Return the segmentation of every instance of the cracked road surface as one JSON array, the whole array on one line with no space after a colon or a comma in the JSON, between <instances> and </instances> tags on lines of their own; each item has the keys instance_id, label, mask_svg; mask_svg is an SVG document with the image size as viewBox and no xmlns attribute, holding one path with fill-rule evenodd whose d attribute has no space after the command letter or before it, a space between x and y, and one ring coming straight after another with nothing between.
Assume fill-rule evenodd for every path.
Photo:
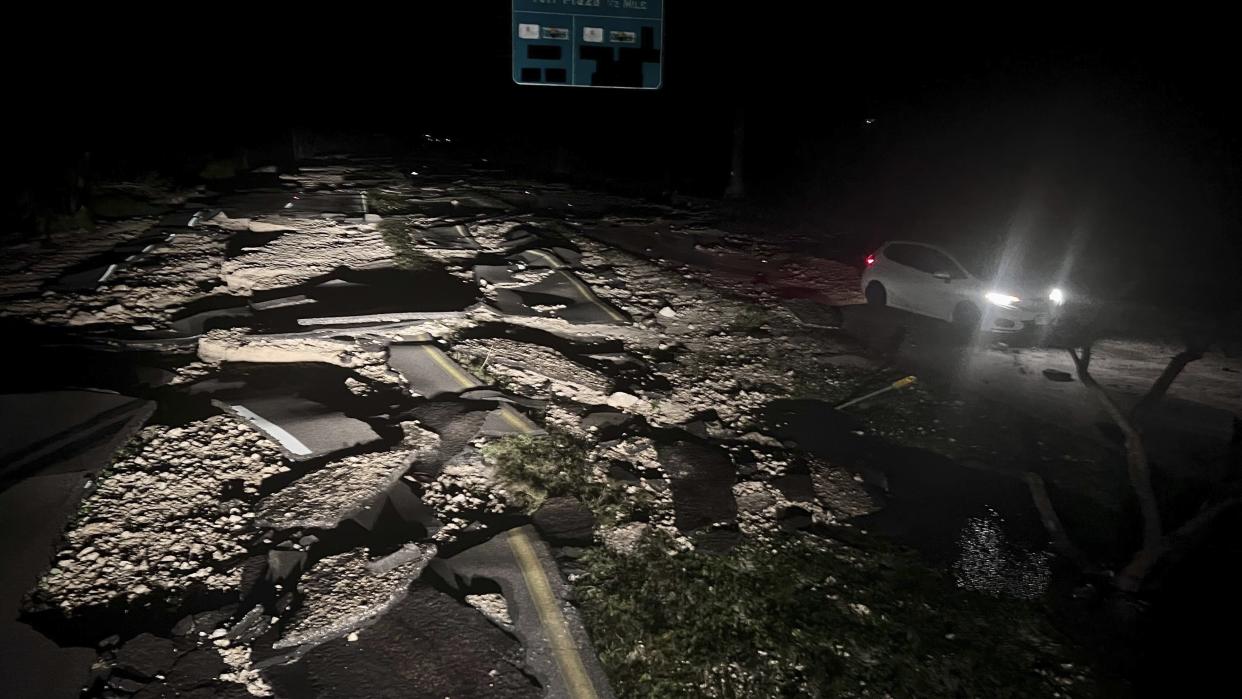
<instances>
[{"instance_id":1,"label":"cracked road surface","mask_svg":"<svg viewBox=\"0 0 1242 699\"><path fill-rule=\"evenodd\" d=\"M893 381L883 359L866 350L909 322L873 318L857 307L856 272L841 262L775 250L768 242L729 232L708 207L655 205L518 180L447 157L411 166L381 158L332 158L249 173L226 190L178 193L177 215L106 225L47 252L13 250L17 281L0 289L4 324L32 340L6 399L42 414L69 415L87 387L100 409L10 448L3 477L25 496L63 508L57 522L11 544L21 565L5 572L6 595L27 594L3 638L23 639L30 654L3 656L18 691L33 696L187 695L309 697L389 696L610 697L634 648L617 651L615 629L595 627L574 586L603 555L620 561L658 545L664 554L721 554L790 537L827 538L857 525L881 531L950 566L961 553L958 540L996 509L1037 569L1044 541L1022 485L993 443L974 444L949 419L968 409L915 387L846 414L831 407ZM1066 518L1121 513L1108 461L1068 438L1046 445L1049 484L1085 494ZM970 372L980 393L1001 397L1025 380L1047 392L1075 390L1030 372L1014 379L1015 355L992 352ZM897 364L931 376L960 357L932 328L897 349ZM50 667L64 657L74 686L32 678L8 659ZM737 674L728 663L678 674L679 692L695 695L701 673ZM17 435L25 423L6 412L6 431ZM83 650L57 655L50 642Z\"/></svg>"}]
</instances>

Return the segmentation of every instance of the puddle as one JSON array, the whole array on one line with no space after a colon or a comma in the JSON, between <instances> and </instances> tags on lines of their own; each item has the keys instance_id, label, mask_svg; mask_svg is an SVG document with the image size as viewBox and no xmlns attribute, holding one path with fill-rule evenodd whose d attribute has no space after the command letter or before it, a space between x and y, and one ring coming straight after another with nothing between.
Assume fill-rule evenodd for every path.
<instances>
[{"instance_id":1,"label":"puddle","mask_svg":"<svg viewBox=\"0 0 1242 699\"><path fill-rule=\"evenodd\" d=\"M879 512L852 520L859 526L887 536L924 553L935 565L951 565L959 556L959 537L972 521L986 516L993 509L1003 517L1008 538L1027 550L1042 549L1047 539L1024 482L1016 477L965 466L928 450L897 445L872 435L860 434L862 422L818 400L774 400L764 409L765 432L781 440L793 440L801 448L850 469L864 469L884 474L887 485L887 506Z\"/></svg>"}]
</instances>

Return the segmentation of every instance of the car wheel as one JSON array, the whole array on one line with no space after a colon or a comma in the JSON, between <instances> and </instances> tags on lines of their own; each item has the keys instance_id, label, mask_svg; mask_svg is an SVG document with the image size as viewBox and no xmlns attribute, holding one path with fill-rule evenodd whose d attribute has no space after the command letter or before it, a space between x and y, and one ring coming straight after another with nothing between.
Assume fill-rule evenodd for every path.
<instances>
[{"instance_id":1,"label":"car wheel","mask_svg":"<svg viewBox=\"0 0 1242 699\"><path fill-rule=\"evenodd\" d=\"M887 305L887 297L886 290L880 282L873 281L868 284L865 290L865 296L867 303L873 306L882 307Z\"/></svg>"},{"instance_id":2,"label":"car wheel","mask_svg":"<svg viewBox=\"0 0 1242 699\"><path fill-rule=\"evenodd\" d=\"M953 324L962 329L968 331L973 331L978 329L981 321L981 313L978 307L973 304L966 302L962 302L955 307L953 315Z\"/></svg>"}]
</instances>

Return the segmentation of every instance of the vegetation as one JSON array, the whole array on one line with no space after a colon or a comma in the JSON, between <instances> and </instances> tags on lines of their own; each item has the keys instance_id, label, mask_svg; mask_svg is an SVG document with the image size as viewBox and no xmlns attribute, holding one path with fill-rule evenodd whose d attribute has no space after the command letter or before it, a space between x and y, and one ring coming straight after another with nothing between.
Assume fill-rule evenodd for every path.
<instances>
[{"instance_id":1,"label":"vegetation","mask_svg":"<svg viewBox=\"0 0 1242 699\"><path fill-rule=\"evenodd\" d=\"M379 228L383 240L395 254L397 266L402 269L414 271L421 271L437 269L442 266L439 262L417 250L410 238L407 226L404 221L397 219L388 219L380 223Z\"/></svg>"},{"instance_id":2,"label":"vegetation","mask_svg":"<svg viewBox=\"0 0 1242 699\"><path fill-rule=\"evenodd\" d=\"M613 686L619 697L728 697L837 696L955 697L1070 696L1091 694L1090 678L1070 662L1037 605L991 598L955 588L946 577L923 567L909 554L869 541L867 553L810 536L773 542L746 542L729 554L671 553L665 543L653 536L627 557L596 548L583 559L586 572L575 584L584 618Z\"/></svg>"},{"instance_id":3,"label":"vegetation","mask_svg":"<svg viewBox=\"0 0 1242 699\"><path fill-rule=\"evenodd\" d=\"M404 213L411 209L408 197L396 193L377 190L370 190L365 194L369 211L383 215Z\"/></svg>"},{"instance_id":4,"label":"vegetation","mask_svg":"<svg viewBox=\"0 0 1242 699\"><path fill-rule=\"evenodd\" d=\"M770 321L771 313L759 305L752 303L740 303L735 313L725 327L730 331L744 333L758 329Z\"/></svg>"},{"instance_id":5,"label":"vegetation","mask_svg":"<svg viewBox=\"0 0 1242 699\"><path fill-rule=\"evenodd\" d=\"M548 496L574 496L588 506L601 521L611 523L627 520L637 510L649 505L651 498L644 493L625 494L619 485L594 478L586 450L570 436L558 433L545 435L511 435L486 445L482 450L488 462L497 468L497 473L507 489L519 498L529 511L536 510Z\"/></svg>"}]
</instances>

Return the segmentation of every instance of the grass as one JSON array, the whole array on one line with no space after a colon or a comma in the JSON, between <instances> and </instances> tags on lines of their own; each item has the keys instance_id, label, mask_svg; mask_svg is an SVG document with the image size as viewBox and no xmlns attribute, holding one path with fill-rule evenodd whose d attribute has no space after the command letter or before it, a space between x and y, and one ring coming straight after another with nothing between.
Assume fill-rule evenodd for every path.
<instances>
[{"instance_id":1,"label":"grass","mask_svg":"<svg viewBox=\"0 0 1242 699\"><path fill-rule=\"evenodd\" d=\"M911 555L875 543L867 553L808 536L769 543L746 542L727 555L672 553L654 536L628 557L596 548L582 560L586 572L574 585L592 640L619 697L753 697L806 696L976 697L1071 696L1089 694L1089 679L1074 667L1037 605L986 597L958 589L945 576L922 567Z\"/></svg>"},{"instance_id":2,"label":"grass","mask_svg":"<svg viewBox=\"0 0 1242 699\"><path fill-rule=\"evenodd\" d=\"M427 271L437 269L443 266L437 261L416 249L411 240L406 224L398 219L386 219L379 224L379 229L383 240L394 253L397 266L402 269L413 271Z\"/></svg>"},{"instance_id":3,"label":"grass","mask_svg":"<svg viewBox=\"0 0 1242 699\"><path fill-rule=\"evenodd\" d=\"M650 506L652 497L644 492L637 495L626 495L618 484L597 481L593 476L586 449L576 440L565 434L551 433L546 435L510 435L485 445L483 451L485 459L497 468L497 473L508 491L513 494L527 510L533 512L549 496L572 496L578 498L603 522L614 523L628 520L636 511Z\"/></svg>"},{"instance_id":4,"label":"grass","mask_svg":"<svg viewBox=\"0 0 1242 699\"><path fill-rule=\"evenodd\" d=\"M728 331L744 333L758 329L770 321L771 315L770 311L756 304L750 303L741 303L732 317L725 326Z\"/></svg>"},{"instance_id":5,"label":"grass","mask_svg":"<svg viewBox=\"0 0 1242 699\"><path fill-rule=\"evenodd\" d=\"M464 367L473 375L487 384L504 388L507 384L505 377L495 373L488 367L486 355L481 357L476 354L450 350L449 353L452 358Z\"/></svg>"},{"instance_id":6,"label":"grass","mask_svg":"<svg viewBox=\"0 0 1242 699\"><path fill-rule=\"evenodd\" d=\"M411 207L408 197L396 193L377 190L370 190L365 193L369 212L385 215L397 214L409 211Z\"/></svg>"}]
</instances>

